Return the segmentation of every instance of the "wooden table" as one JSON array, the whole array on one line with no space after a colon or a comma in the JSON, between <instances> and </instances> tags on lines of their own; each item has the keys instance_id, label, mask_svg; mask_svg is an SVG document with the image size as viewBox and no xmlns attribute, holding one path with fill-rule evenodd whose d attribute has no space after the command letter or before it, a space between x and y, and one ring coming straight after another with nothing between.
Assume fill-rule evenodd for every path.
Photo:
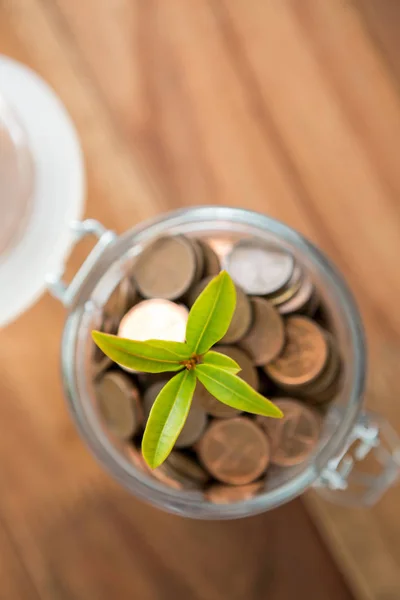
<instances>
[{"instance_id":1,"label":"wooden table","mask_svg":"<svg viewBox=\"0 0 400 600\"><path fill-rule=\"evenodd\" d=\"M88 179L87 214L120 232L149 216L178 206L208 203L249 207L268 213L299 229L329 253L347 278L360 304L370 342L372 383L369 404L383 413L400 429L399 337L400 171L398 163L400 132L398 25L400 17L400 3L390 0L163 0L0 0L0 51L33 67L56 89L75 121L85 153ZM67 416L60 380L58 351L65 313L58 303L47 296L19 320L0 333L0 361L0 599L91 600L138 598L145 600L177 598L230 600L347 599L351 597L300 501L259 517L237 522L201 523L175 518L132 499L103 473L83 446ZM308 500L313 515L358 599L393 600L400 598L400 489L394 489L376 507L367 511L334 507L311 495ZM87 248L79 246L70 260L71 273L80 265Z\"/></svg>"}]
</instances>

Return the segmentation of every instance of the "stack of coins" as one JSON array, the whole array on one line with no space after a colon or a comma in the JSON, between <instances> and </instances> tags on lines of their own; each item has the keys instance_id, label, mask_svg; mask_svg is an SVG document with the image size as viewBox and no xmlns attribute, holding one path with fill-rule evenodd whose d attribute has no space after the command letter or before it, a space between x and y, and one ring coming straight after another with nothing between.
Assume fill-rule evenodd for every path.
<instances>
[{"instance_id":1,"label":"stack of coins","mask_svg":"<svg viewBox=\"0 0 400 600\"><path fill-rule=\"evenodd\" d=\"M341 361L334 337L309 318L304 316L291 316L286 321L286 343L282 352L277 359L264 366L266 372L280 388L298 397L305 398L309 403L316 404L323 403L331 399L337 390L340 382Z\"/></svg>"},{"instance_id":2,"label":"stack of coins","mask_svg":"<svg viewBox=\"0 0 400 600\"><path fill-rule=\"evenodd\" d=\"M102 330L135 340L154 339L184 341L189 310L208 282L224 268L229 272L236 285L237 304L230 328L215 349L234 359L242 367L238 375L262 394L267 394L282 410L285 416L280 420L246 414L219 402L198 381L188 418L168 459L158 469L150 470L140 454L140 444L147 418L158 393L173 374L142 374L113 364L96 348L93 353L94 373L99 416L112 436L126 444L126 457L141 474L175 490L201 490L206 501L221 504L247 500L262 492L267 484L268 469L288 469L309 461L320 439L322 414L319 407L332 400L340 390L342 366L339 349L334 335L312 318L320 302L311 275L284 249L252 239L240 240L234 243L215 237L209 240L176 235L160 237L146 247L136 260L131 272L114 291L105 308Z\"/></svg>"},{"instance_id":3,"label":"stack of coins","mask_svg":"<svg viewBox=\"0 0 400 600\"><path fill-rule=\"evenodd\" d=\"M301 312L312 317L318 307L318 300L311 277L294 260L293 256L281 248L273 247L263 244L251 239L245 239L233 245L229 252L224 255L223 265L237 284L241 286L245 292L250 295L265 297L275 306L280 314L285 315Z\"/></svg>"}]
</instances>

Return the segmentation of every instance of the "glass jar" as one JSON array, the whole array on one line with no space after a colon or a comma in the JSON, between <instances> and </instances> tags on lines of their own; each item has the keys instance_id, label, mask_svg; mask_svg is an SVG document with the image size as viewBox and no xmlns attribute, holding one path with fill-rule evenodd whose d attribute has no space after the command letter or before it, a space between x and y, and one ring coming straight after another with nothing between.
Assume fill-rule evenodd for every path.
<instances>
[{"instance_id":1,"label":"glass jar","mask_svg":"<svg viewBox=\"0 0 400 600\"><path fill-rule=\"evenodd\" d=\"M141 224L119 237L93 220L73 225L76 240L94 233L100 240L68 287L57 275L48 279L50 289L71 311L66 323L62 343L62 366L65 389L72 415L83 438L98 460L121 484L138 497L168 511L185 516L208 519L223 519L244 517L272 509L298 496L311 486L316 486L328 497L350 503L372 504L398 477L400 462L398 438L384 419L362 410L364 385L366 376L366 355L363 328L354 300L339 273L318 249L292 229L264 215L245 210L213 206L178 210ZM230 242L250 236L278 245L292 253L300 265L311 274L319 295L327 310L331 327L337 337L345 368L341 392L327 410L320 442L310 459L297 467L269 471L264 491L253 499L226 505L216 505L206 501L200 492L173 490L136 469L129 460L122 445L104 427L97 409L91 366L92 347L91 330L99 327L107 300L122 278L128 274L134 259L148 242L163 234L184 234ZM357 470L357 462L373 453L383 469L377 477ZM347 452L351 446L353 455ZM382 448L387 441L388 448Z\"/></svg>"}]
</instances>

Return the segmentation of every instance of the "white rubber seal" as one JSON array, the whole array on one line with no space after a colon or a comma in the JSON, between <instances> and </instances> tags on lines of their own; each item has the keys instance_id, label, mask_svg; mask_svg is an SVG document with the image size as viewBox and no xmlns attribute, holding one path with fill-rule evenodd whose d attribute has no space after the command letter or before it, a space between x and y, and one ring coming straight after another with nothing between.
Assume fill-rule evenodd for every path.
<instances>
[{"instance_id":1,"label":"white rubber seal","mask_svg":"<svg viewBox=\"0 0 400 600\"><path fill-rule=\"evenodd\" d=\"M14 320L37 300L46 289L46 274L59 270L65 262L70 250L73 240L69 227L70 222L81 218L84 206L85 185L84 168L81 147L73 124L63 105L48 85L31 70L15 61L0 55L0 93L16 114L26 131L33 156L35 179L30 219L20 241L0 262L0 327Z\"/></svg>"}]
</instances>

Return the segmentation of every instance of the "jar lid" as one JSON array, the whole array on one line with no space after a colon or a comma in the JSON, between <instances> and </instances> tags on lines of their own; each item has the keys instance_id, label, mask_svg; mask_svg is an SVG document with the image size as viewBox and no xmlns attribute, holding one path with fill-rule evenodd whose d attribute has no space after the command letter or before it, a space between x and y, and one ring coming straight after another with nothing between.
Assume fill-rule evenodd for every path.
<instances>
[{"instance_id":1,"label":"jar lid","mask_svg":"<svg viewBox=\"0 0 400 600\"><path fill-rule=\"evenodd\" d=\"M31 306L46 291L46 274L58 271L65 261L73 243L73 236L69 225L73 221L81 218L84 206L85 180L81 147L73 124L63 105L55 94L41 78L28 68L11 59L0 55L0 93L7 107L12 111L26 136L27 144L32 160L32 185L30 189L29 209L24 226L15 242L0 254L0 327L12 321ZM0 205L0 229L7 221L6 217L15 207L11 195L9 200L3 197ZM6 161L7 144L5 136L2 143L0 130L0 145ZM6 184L4 189L11 189Z\"/></svg>"}]
</instances>

